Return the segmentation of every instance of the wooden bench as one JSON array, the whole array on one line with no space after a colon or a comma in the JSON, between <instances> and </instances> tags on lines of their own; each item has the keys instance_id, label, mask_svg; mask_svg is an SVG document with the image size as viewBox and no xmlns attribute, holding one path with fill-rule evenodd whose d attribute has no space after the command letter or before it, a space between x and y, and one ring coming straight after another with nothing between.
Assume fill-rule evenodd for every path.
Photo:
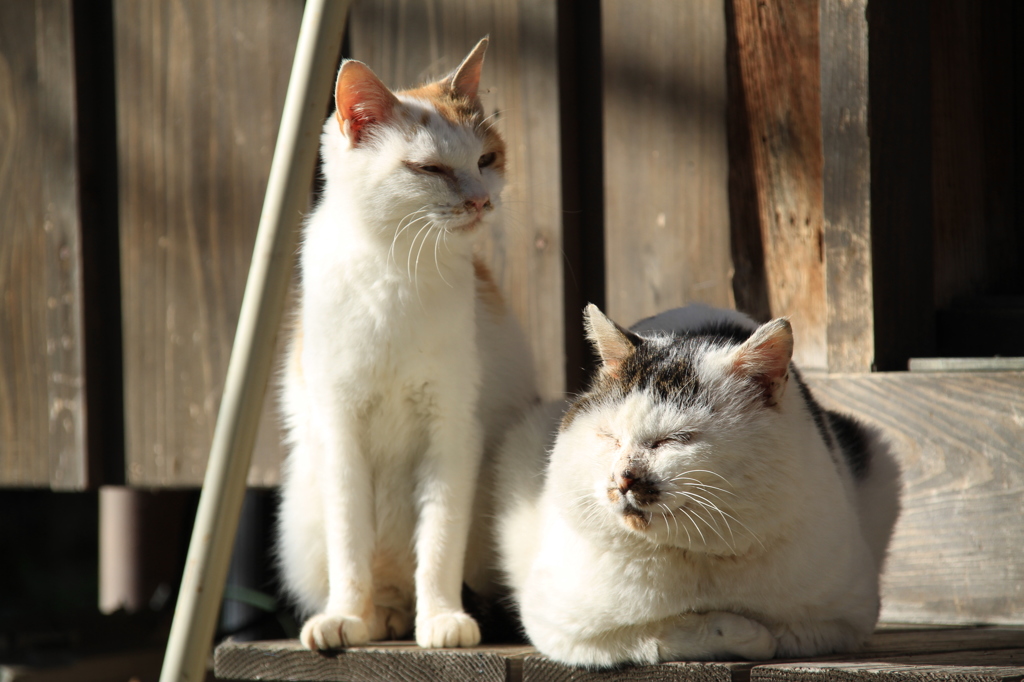
<instances>
[{"instance_id":1,"label":"wooden bench","mask_svg":"<svg viewBox=\"0 0 1024 682\"><path fill-rule=\"evenodd\" d=\"M1024 679L1024 628L1004 627L953 628L882 625L864 650L853 656L834 656L803 660L781 660L766 662L681 662L625 667L608 671L592 671L560 665L537 653L531 646L503 645L471 649L426 651L408 642L384 643L343 652L317 653L304 650L296 640L248 643L224 642L215 651L215 675L223 680L264 680L362 682L386 681L449 682L468 680L483 682L610 682L614 680L645 682L815 682L823 680L924 681L948 680L990 682Z\"/></svg>"}]
</instances>

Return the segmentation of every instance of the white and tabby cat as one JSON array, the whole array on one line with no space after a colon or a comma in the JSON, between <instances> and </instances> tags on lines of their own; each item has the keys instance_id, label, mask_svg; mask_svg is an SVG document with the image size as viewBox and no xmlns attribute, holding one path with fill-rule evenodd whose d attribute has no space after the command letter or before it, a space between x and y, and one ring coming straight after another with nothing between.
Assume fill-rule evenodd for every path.
<instances>
[{"instance_id":1,"label":"white and tabby cat","mask_svg":"<svg viewBox=\"0 0 1024 682\"><path fill-rule=\"evenodd\" d=\"M759 327L740 313L697 306L674 310L640 322L630 332L617 326L592 305L587 310L588 335L603 363L590 389L569 404L539 407L509 433L498 459L499 543L503 567L529 638L540 651L561 662L596 667L670 660L805 656L857 648L873 630L879 611L879 575L899 508L899 469L878 436L850 418L818 407L791 361L793 338L789 323L780 318Z\"/></svg>"},{"instance_id":2,"label":"white and tabby cat","mask_svg":"<svg viewBox=\"0 0 1024 682\"><path fill-rule=\"evenodd\" d=\"M485 119L477 91L487 39L482 40L450 76L417 89L391 93L362 62L344 61L335 84L337 112L324 125L321 151L325 184L322 198L306 225L301 256L301 304L285 370L282 404L291 448L284 466L277 549L285 589L308 617L299 638L311 650L406 636L415 624L415 640L424 647L473 646L481 639L477 623L462 610L461 595L465 567L467 581L479 580L479 570L487 570L486 542L466 546L472 518L483 516L485 495L474 498L482 454L495 447L499 436L536 397L532 365L524 338L483 263L473 257L474 238L497 221L505 164L505 143Z\"/></svg>"}]
</instances>

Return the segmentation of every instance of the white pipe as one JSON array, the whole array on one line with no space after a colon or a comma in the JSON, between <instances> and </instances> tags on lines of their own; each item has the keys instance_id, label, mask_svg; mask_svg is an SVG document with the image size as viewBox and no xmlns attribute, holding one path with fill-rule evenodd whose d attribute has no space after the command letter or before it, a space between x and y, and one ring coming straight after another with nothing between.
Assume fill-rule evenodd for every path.
<instances>
[{"instance_id":1,"label":"white pipe","mask_svg":"<svg viewBox=\"0 0 1024 682\"><path fill-rule=\"evenodd\" d=\"M304 12L262 212L199 505L160 678L161 682L201 682L204 678L243 499L250 461L292 267L300 218L305 210L318 148L320 132L333 79L350 0L307 0Z\"/></svg>"}]
</instances>

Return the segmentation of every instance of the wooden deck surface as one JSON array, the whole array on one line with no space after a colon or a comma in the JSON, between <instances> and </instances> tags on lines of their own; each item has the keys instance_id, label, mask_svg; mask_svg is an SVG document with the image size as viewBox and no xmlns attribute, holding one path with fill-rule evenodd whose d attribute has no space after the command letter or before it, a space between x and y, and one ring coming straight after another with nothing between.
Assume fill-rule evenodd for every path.
<instances>
[{"instance_id":1,"label":"wooden deck surface","mask_svg":"<svg viewBox=\"0 0 1024 682\"><path fill-rule=\"evenodd\" d=\"M1024 627L912 627L884 626L861 652L854 655L762 662L679 662L593 671L556 664L529 646L501 645L468 649L427 651L407 642L388 642L341 652L315 653L303 649L297 640L220 644L215 653L215 672L219 680L335 681L339 682L475 680L502 682L600 682L618 680L651 682L716 681L725 682L843 680L901 681L926 680L1002 681L1024 680Z\"/></svg>"}]
</instances>

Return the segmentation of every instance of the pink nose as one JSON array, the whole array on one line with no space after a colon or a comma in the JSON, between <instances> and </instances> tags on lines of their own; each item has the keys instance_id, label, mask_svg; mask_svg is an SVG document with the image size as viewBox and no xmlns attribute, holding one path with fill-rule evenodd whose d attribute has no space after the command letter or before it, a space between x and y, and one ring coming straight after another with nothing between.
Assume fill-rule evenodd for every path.
<instances>
[{"instance_id":1,"label":"pink nose","mask_svg":"<svg viewBox=\"0 0 1024 682\"><path fill-rule=\"evenodd\" d=\"M480 213L491 208L491 203L488 196L483 196L481 197L474 197L468 198L465 202L466 209L473 209L478 213Z\"/></svg>"}]
</instances>

